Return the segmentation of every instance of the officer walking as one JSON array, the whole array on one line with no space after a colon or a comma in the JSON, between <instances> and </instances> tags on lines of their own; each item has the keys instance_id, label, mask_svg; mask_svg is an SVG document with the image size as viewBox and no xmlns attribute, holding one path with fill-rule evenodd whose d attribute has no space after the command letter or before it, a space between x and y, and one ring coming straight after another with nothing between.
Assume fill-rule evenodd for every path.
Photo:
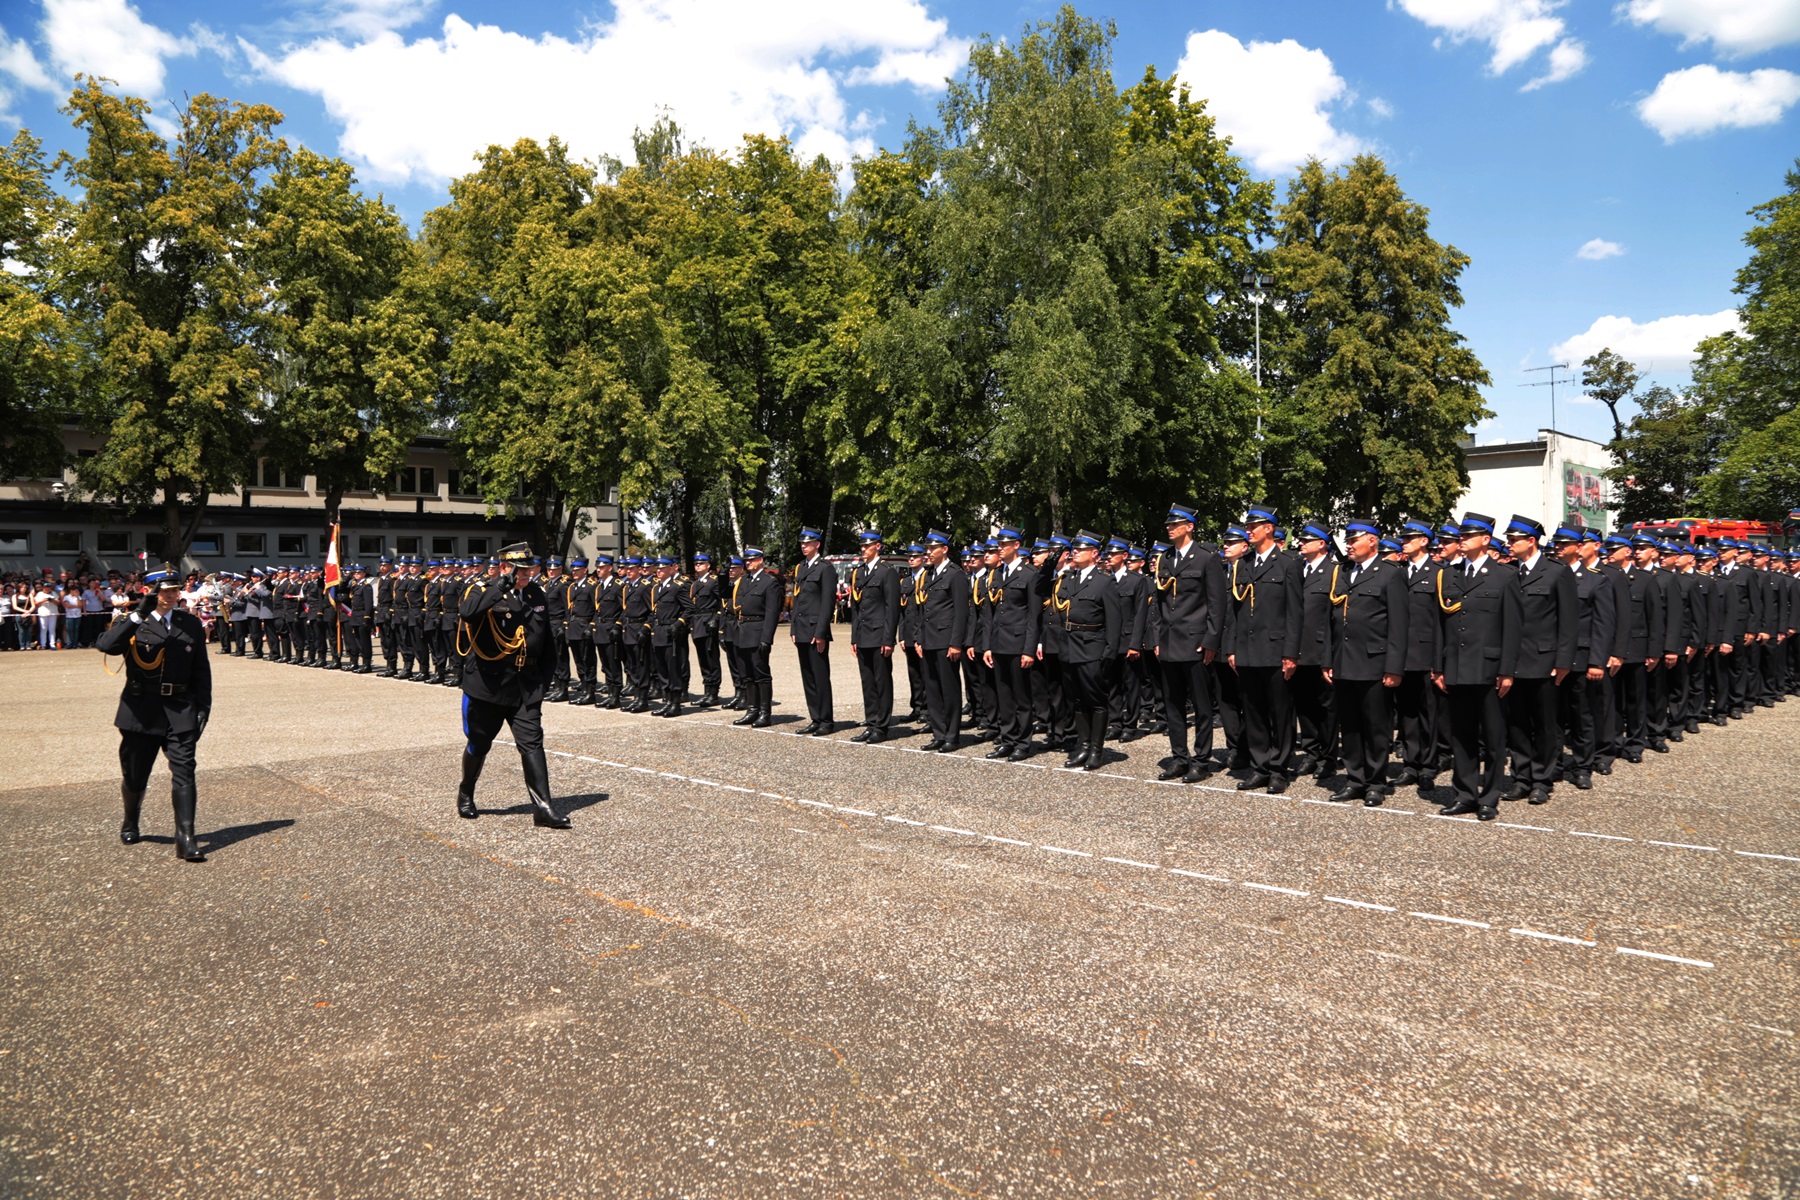
<instances>
[{"instance_id":1,"label":"officer walking","mask_svg":"<svg viewBox=\"0 0 1800 1200\"><path fill-rule=\"evenodd\" d=\"M801 735L827 736L835 730L829 654L838 583L836 569L820 555L822 537L817 529L804 528L800 535L802 558L793 571L790 635L797 649L802 683L810 722L797 731Z\"/></svg>"},{"instance_id":2,"label":"officer walking","mask_svg":"<svg viewBox=\"0 0 1800 1200\"><path fill-rule=\"evenodd\" d=\"M141 806L158 752L162 752L171 773L176 855L187 862L206 861L194 834L197 794L195 778L196 749L211 713L212 686L204 626L197 617L177 607L183 581L174 568L167 564L145 577L149 590L125 620L116 620L95 642L102 655L124 657L126 679L114 723L121 733L120 755L124 815L119 831L122 844L138 843Z\"/></svg>"},{"instance_id":3,"label":"officer walking","mask_svg":"<svg viewBox=\"0 0 1800 1200\"><path fill-rule=\"evenodd\" d=\"M1355 520L1346 525L1347 563L1332 570L1338 584L1329 594L1332 634L1331 666L1324 681L1334 690L1345 765L1346 785L1329 798L1337 803L1361 799L1366 807L1379 807L1391 792L1384 775L1395 729L1393 698L1402 681L1409 642L1410 607L1404 569L1380 556L1380 529L1373 520Z\"/></svg>"},{"instance_id":4,"label":"officer walking","mask_svg":"<svg viewBox=\"0 0 1800 1200\"><path fill-rule=\"evenodd\" d=\"M900 616L901 579L894 567L882 561L882 534L872 528L858 534L862 560L849 572L848 585L851 610L851 646L857 662L863 697L863 729L849 740L877 744L885 740L892 717L894 701L893 654L897 639Z\"/></svg>"}]
</instances>

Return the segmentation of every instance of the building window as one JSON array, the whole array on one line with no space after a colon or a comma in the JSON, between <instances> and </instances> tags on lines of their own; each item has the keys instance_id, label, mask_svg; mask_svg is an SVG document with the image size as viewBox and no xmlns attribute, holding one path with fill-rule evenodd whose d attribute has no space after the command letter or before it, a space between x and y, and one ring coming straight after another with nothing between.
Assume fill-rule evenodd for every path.
<instances>
[{"instance_id":1,"label":"building window","mask_svg":"<svg viewBox=\"0 0 1800 1200\"><path fill-rule=\"evenodd\" d=\"M0 554L22 555L30 553L30 535L28 530L0 530Z\"/></svg>"},{"instance_id":2,"label":"building window","mask_svg":"<svg viewBox=\"0 0 1800 1200\"><path fill-rule=\"evenodd\" d=\"M396 472L393 491L398 494L411 494L417 492L417 473L413 467L403 467Z\"/></svg>"},{"instance_id":3,"label":"building window","mask_svg":"<svg viewBox=\"0 0 1800 1200\"><path fill-rule=\"evenodd\" d=\"M265 535L260 533L245 533L239 532L234 535L235 554L240 555L261 556L265 554Z\"/></svg>"},{"instance_id":4,"label":"building window","mask_svg":"<svg viewBox=\"0 0 1800 1200\"><path fill-rule=\"evenodd\" d=\"M131 535L129 531L99 531L96 535L98 553L104 556L131 554Z\"/></svg>"},{"instance_id":5,"label":"building window","mask_svg":"<svg viewBox=\"0 0 1800 1200\"><path fill-rule=\"evenodd\" d=\"M489 554L489 539L485 537L471 537L467 539L468 553L472 556Z\"/></svg>"},{"instance_id":6,"label":"building window","mask_svg":"<svg viewBox=\"0 0 1800 1200\"><path fill-rule=\"evenodd\" d=\"M481 492L479 480L474 471L452 467L448 472L449 494L454 497L480 498Z\"/></svg>"},{"instance_id":7,"label":"building window","mask_svg":"<svg viewBox=\"0 0 1800 1200\"><path fill-rule=\"evenodd\" d=\"M452 537L435 537L431 538L432 555L438 556L456 553L456 539Z\"/></svg>"},{"instance_id":8,"label":"building window","mask_svg":"<svg viewBox=\"0 0 1800 1200\"><path fill-rule=\"evenodd\" d=\"M307 552L307 534L277 534L277 553L282 556L304 556Z\"/></svg>"},{"instance_id":9,"label":"building window","mask_svg":"<svg viewBox=\"0 0 1800 1200\"><path fill-rule=\"evenodd\" d=\"M203 533L195 536L189 548L189 554L196 556L214 556L222 554L222 536L217 533Z\"/></svg>"},{"instance_id":10,"label":"building window","mask_svg":"<svg viewBox=\"0 0 1800 1200\"><path fill-rule=\"evenodd\" d=\"M51 530L46 533L46 552L50 554L65 555L72 555L80 552L80 532L73 530Z\"/></svg>"},{"instance_id":11,"label":"building window","mask_svg":"<svg viewBox=\"0 0 1800 1200\"><path fill-rule=\"evenodd\" d=\"M409 555L418 555L420 551L420 538L413 536L396 537L395 547L397 553Z\"/></svg>"},{"instance_id":12,"label":"building window","mask_svg":"<svg viewBox=\"0 0 1800 1200\"><path fill-rule=\"evenodd\" d=\"M437 487L435 475L435 468L429 467L419 467L417 471L418 477L418 493L426 495L436 495Z\"/></svg>"},{"instance_id":13,"label":"building window","mask_svg":"<svg viewBox=\"0 0 1800 1200\"><path fill-rule=\"evenodd\" d=\"M358 536L358 555L365 557L379 557L384 552L384 542L381 536Z\"/></svg>"},{"instance_id":14,"label":"building window","mask_svg":"<svg viewBox=\"0 0 1800 1200\"><path fill-rule=\"evenodd\" d=\"M266 489L279 489L300 490L304 484L304 476L285 471L269 459L261 459L259 463L259 486Z\"/></svg>"}]
</instances>

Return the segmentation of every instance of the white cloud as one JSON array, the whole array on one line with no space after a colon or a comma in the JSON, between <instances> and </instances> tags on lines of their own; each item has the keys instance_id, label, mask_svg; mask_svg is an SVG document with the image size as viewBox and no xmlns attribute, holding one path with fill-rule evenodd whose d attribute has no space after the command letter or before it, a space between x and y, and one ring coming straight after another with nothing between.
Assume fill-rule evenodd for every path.
<instances>
[{"instance_id":1,"label":"white cloud","mask_svg":"<svg viewBox=\"0 0 1800 1200\"><path fill-rule=\"evenodd\" d=\"M1624 247L1618 243L1599 238L1594 238L1583 244L1576 252L1578 258L1591 261L1599 261L1614 257L1622 256L1625 252Z\"/></svg>"},{"instance_id":2,"label":"white cloud","mask_svg":"<svg viewBox=\"0 0 1800 1200\"><path fill-rule=\"evenodd\" d=\"M1376 117L1383 120L1391 119L1395 114L1394 106L1383 98L1373 97L1366 101L1367 106Z\"/></svg>"},{"instance_id":3,"label":"white cloud","mask_svg":"<svg viewBox=\"0 0 1800 1200\"><path fill-rule=\"evenodd\" d=\"M1800 74L1770 67L1746 73L1722 71L1711 65L1701 65L1666 74L1655 90L1636 105L1640 118L1667 142L1709 133L1722 128L1745 128L1776 123L1800 97Z\"/></svg>"},{"instance_id":4,"label":"white cloud","mask_svg":"<svg viewBox=\"0 0 1800 1200\"><path fill-rule=\"evenodd\" d=\"M56 86L36 57L27 41L23 38L13 39L0 26L0 121L17 125L21 119L13 107L21 91L28 90L56 91Z\"/></svg>"},{"instance_id":5,"label":"white cloud","mask_svg":"<svg viewBox=\"0 0 1800 1200\"><path fill-rule=\"evenodd\" d=\"M902 83L933 89L966 58L967 44L948 35L946 21L931 17L922 0L867 0L851 5L819 0L617 0L612 20L569 39L546 33L533 37L447 15L439 36L408 40L388 29L360 39L320 38L270 54L245 44L252 66L271 79L319 96L342 127L339 149L380 180L445 179L469 171L473 157L491 144L558 135L582 157L629 153L631 132L668 108L691 139L728 151L748 132L787 133L804 155L823 153L837 163L874 150L867 117L849 111L845 85Z\"/></svg>"},{"instance_id":6,"label":"white cloud","mask_svg":"<svg viewBox=\"0 0 1800 1200\"><path fill-rule=\"evenodd\" d=\"M1552 360L1577 364L1605 347L1648 370L1656 369L1656 364L1689 363L1696 357L1696 347L1702 339L1739 328L1738 312L1733 308L1718 313L1670 316L1639 323L1627 317L1609 315L1600 317L1587 329L1550 348Z\"/></svg>"},{"instance_id":7,"label":"white cloud","mask_svg":"<svg viewBox=\"0 0 1800 1200\"><path fill-rule=\"evenodd\" d=\"M1288 172L1314 156L1329 164L1345 161L1366 148L1360 139L1334 128L1330 108L1349 99L1347 86L1323 51L1303 47L1295 41L1242 43L1220 30L1191 33L1175 73L1197 98L1204 98L1220 132L1233 138L1234 148L1264 174Z\"/></svg>"},{"instance_id":8,"label":"white cloud","mask_svg":"<svg viewBox=\"0 0 1800 1200\"><path fill-rule=\"evenodd\" d=\"M1522 86L1525 91L1565 80L1587 66L1588 56L1582 42L1566 35L1565 21L1553 15L1561 0L1388 0L1413 17L1443 32L1453 44L1473 40L1487 44L1491 52L1488 69L1496 77L1530 60L1541 51L1548 51L1545 71Z\"/></svg>"},{"instance_id":9,"label":"white cloud","mask_svg":"<svg viewBox=\"0 0 1800 1200\"><path fill-rule=\"evenodd\" d=\"M1648 25L1663 33L1682 37L1684 47L1710 41L1718 52L1730 56L1753 54L1800 40L1800 0L1629 0L1619 6L1620 14L1637 24Z\"/></svg>"},{"instance_id":10,"label":"white cloud","mask_svg":"<svg viewBox=\"0 0 1800 1200\"><path fill-rule=\"evenodd\" d=\"M167 58L194 53L197 45L145 21L128 0L44 0L44 17L40 29L53 66L66 78L81 72L114 80L122 91L154 101L163 95Z\"/></svg>"}]
</instances>

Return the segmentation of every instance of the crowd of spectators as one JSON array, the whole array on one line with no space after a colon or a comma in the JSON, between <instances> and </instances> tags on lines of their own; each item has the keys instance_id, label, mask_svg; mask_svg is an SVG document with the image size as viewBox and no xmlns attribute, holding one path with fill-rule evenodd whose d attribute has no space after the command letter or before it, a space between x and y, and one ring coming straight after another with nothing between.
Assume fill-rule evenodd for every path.
<instances>
[{"instance_id":1,"label":"crowd of spectators","mask_svg":"<svg viewBox=\"0 0 1800 1200\"><path fill-rule=\"evenodd\" d=\"M45 568L0 574L0 651L60 650L90 647L116 614L126 613L144 589L141 572L99 571ZM186 579L180 603L212 629L222 591L216 578L194 571Z\"/></svg>"}]
</instances>

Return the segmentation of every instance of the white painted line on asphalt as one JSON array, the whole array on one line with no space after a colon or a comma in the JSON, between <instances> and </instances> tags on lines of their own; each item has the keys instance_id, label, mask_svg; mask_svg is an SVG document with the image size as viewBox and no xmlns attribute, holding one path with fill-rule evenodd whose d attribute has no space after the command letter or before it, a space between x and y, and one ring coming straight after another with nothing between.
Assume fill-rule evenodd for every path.
<instances>
[{"instance_id":1,"label":"white painted line on asphalt","mask_svg":"<svg viewBox=\"0 0 1800 1200\"><path fill-rule=\"evenodd\" d=\"M887 815L882 818L887 821L917 827L925 827L926 822L913 820L902 816L894 815Z\"/></svg>"},{"instance_id":2,"label":"white painted line on asphalt","mask_svg":"<svg viewBox=\"0 0 1800 1200\"><path fill-rule=\"evenodd\" d=\"M1508 931L1515 935L1575 945L1590 948L1596 947L1597 942L1559 935L1523 928L1513 928Z\"/></svg>"},{"instance_id":3,"label":"white painted line on asphalt","mask_svg":"<svg viewBox=\"0 0 1800 1200\"><path fill-rule=\"evenodd\" d=\"M758 793L761 797L782 800L786 798L780 794L765 791Z\"/></svg>"},{"instance_id":4,"label":"white painted line on asphalt","mask_svg":"<svg viewBox=\"0 0 1800 1200\"><path fill-rule=\"evenodd\" d=\"M881 815L871 811L841 805L837 807L838 811L849 813L856 815L871 817L877 817Z\"/></svg>"},{"instance_id":5,"label":"white painted line on asphalt","mask_svg":"<svg viewBox=\"0 0 1800 1200\"><path fill-rule=\"evenodd\" d=\"M1761 853L1736 850L1735 854L1749 857L1794 862L1800 862L1800 857Z\"/></svg>"},{"instance_id":6,"label":"white painted line on asphalt","mask_svg":"<svg viewBox=\"0 0 1800 1200\"><path fill-rule=\"evenodd\" d=\"M1558 832L1554 828L1512 823L1497 822L1495 823L1501 827L1525 830L1548 832Z\"/></svg>"},{"instance_id":7,"label":"white painted line on asphalt","mask_svg":"<svg viewBox=\"0 0 1800 1200\"><path fill-rule=\"evenodd\" d=\"M671 779L679 781L686 781L688 777L680 774L669 772L658 772L659 777Z\"/></svg>"},{"instance_id":8,"label":"white painted line on asphalt","mask_svg":"<svg viewBox=\"0 0 1800 1200\"><path fill-rule=\"evenodd\" d=\"M1169 873L1173 874L1222 883L1229 883L1232 881L1227 878L1209 874L1176 868L1168 868Z\"/></svg>"},{"instance_id":9,"label":"white painted line on asphalt","mask_svg":"<svg viewBox=\"0 0 1800 1200\"><path fill-rule=\"evenodd\" d=\"M1040 844L1038 848L1050 852L1066 855L1092 858L1094 855L1088 852L1047 845Z\"/></svg>"},{"instance_id":10,"label":"white painted line on asphalt","mask_svg":"<svg viewBox=\"0 0 1800 1200\"><path fill-rule=\"evenodd\" d=\"M1794 1031L1771 1027L1753 1023L1742 1022L1745 1027L1775 1034L1791 1038L1796 1036Z\"/></svg>"},{"instance_id":11,"label":"white painted line on asphalt","mask_svg":"<svg viewBox=\"0 0 1800 1200\"><path fill-rule=\"evenodd\" d=\"M721 784L721 787L725 790L748 794L755 794L755 789L726 784Z\"/></svg>"},{"instance_id":12,"label":"white painted line on asphalt","mask_svg":"<svg viewBox=\"0 0 1800 1200\"><path fill-rule=\"evenodd\" d=\"M795 798L795 802L802 805L829 809L833 806L825 802Z\"/></svg>"},{"instance_id":13,"label":"white painted line on asphalt","mask_svg":"<svg viewBox=\"0 0 1800 1200\"><path fill-rule=\"evenodd\" d=\"M700 786L711 787L717 787L721 786L718 782L702 779L697 777L693 777L688 781Z\"/></svg>"},{"instance_id":14,"label":"white painted line on asphalt","mask_svg":"<svg viewBox=\"0 0 1800 1200\"><path fill-rule=\"evenodd\" d=\"M1322 805L1328 807L1336 807L1332 801L1303 797L1299 799L1299 803L1318 805Z\"/></svg>"},{"instance_id":15,"label":"white painted line on asphalt","mask_svg":"<svg viewBox=\"0 0 1800 1200\"><path fill-rule=\"evenodd\" d=\"M1571 836L1592 838L1625 842L1632 842L1637 839L1616 835L1578 831L1570 831Z\"/></svg>"},{"instance_id":16,"label":"white painted line on asphalt","mask_svg":"<svg viewBox=\"0 0 1800 1200\"><path fill-rule=\"evenodd\" d=\"M930 825L929 829L963 836L976 837L980 835L973 831L954 827L949 827L941 825Z\"/></svg>"},{"instance_id":17,"label":"white painted line on asphalt","mask_svg":"<svg viewBox=\"0 0 1800 1200\"><path fill-rule=\"evenodd\" d=\"M1662 954L1623 946L1618 946L1617 953L1626 955L1635 956L1710 969L1716 964L1707 961Z\"/></svg>"},{"instance_id":18,"label":"white painted line on asphalt","mask_svg":"<svg viewBox=\"0 0 1800 1200\"><path fill-rule=\"evenodd\" d=\"M1658 841L1646 839L1648 844L1676 848L1680 848L1699 851L1718 852L1720 848L1715 846L1709 846Z\"/></svg>"},{"instance_id":19,"label":"white painted line on asphalt","mask_svg":"<svg viewBox=\"0 0 1800 1200\"><path fill-rule=\"evenodd\" d=\"M1393 809L1383 806L1379 806L1366 811L1377 813L1396 815L1417 815L1415 810L1405 810Z\"/></svg>"},{"instance_id":20,"label":"white painted line on asphalt","mask_svg":"<svg viewBox=\"0 0 1800 1200\"><path fill-rule=\"evenodd\" d=\"M1301 897L1309 896L1309 892L1259 883L1244 881L1240 886L1253 889L1272 892Z\"/></svg>"},{"instance_id":21,"label":"white painted line on asphalt","mask_svg":"<svg viewBox=\"0 0 1800 1200\"><path fill-rule=\"evenodd\" d=\"M1398 911L1395 907L1380 904L1333 896L1325 895L1323 899L1332 903L1381 912L1394 912Z\"/></svg>"},{"instance_id":22,"label":"white painted line on asphalt","mask_svg":"<svg viewBox=\"0 0 1800 1200\"><path fill-rule=\"evenodd\" d=\"M808 836L818 836L817 832L800 829L796 827L786 827L789 831Z\"/></svg>"},{"instance_id":23,"label":"white painted line on asphalt","mask_svg":"<svg viewBox=\"0 0 1800 1200\"><path fill-rule=\"evenodd\" d=\"M1022 840L1004 837L997 835L987 834L983 835L984 839L1000 843L1024 847L1029 846L1032 844Z\"/></svg>"},{"instance_id":24,"label":"white painted line on asphalt","mask_svg":"<svg viewBox=\"0 0 1800 1200\"><path fill-rule=\"evenodd\" d=\"M1132 866L1150 870L1162 870L1160 866L1126 858L1106 856L1103 861Z\"/></svg>"},{"instance_id":25,"label":"white painted line on asphalt","mask_svg":"<svg viewBox=\"0 0 1800 1200\"><path fill-rule=\"evenodd\" d=\"M1469 824L1474 824L1478 823L1476 818L1468 816L1456 816L1443 813L1426 813L1425 815L1431 818Z\"/></svg>"},{"instance_id":26,"label":"white painted line on asphalt","mask_svg":"<svg viewBox=\"0 0 1800 1200\"><path fill-rule=\"evenodd\" d=\"M1489 929L1493 928L1489 923L1437 914L1413 911L1408 914L1415 917L1431 921L1455 924L1474 928Z\"/></svg>"}]
</instances>

